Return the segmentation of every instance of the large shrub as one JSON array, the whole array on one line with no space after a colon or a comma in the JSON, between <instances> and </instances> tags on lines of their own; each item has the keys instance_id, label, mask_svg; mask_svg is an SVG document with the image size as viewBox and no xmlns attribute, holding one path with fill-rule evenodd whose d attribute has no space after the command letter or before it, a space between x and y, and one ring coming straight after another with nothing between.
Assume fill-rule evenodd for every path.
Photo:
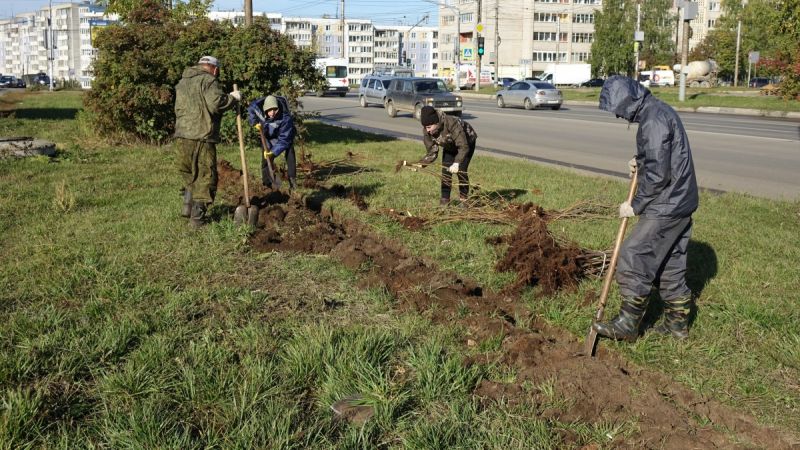
<instances>
[{"instance_id":1,"label":"large shrub","mask_svg":"<svg viewBox=\"0 0 800 450\"><path fill-rule=\"evenodd\" d=\"M296 48L291 39L272 30L265 19L258 18L252 26L235 28L230 22L213 22L205 18L186 22L173 20L160 1L144 0L139 7L126 15L127 21L124 25L112 26L100 33L95 42L99 54L94 65L95 78L91 92L87 95L85 105L100 136L142 139L153 142L164 142L174 131L174 88L186 68L194 64L203 55L211 54L219 58L221 67L220 80L228 91L237 82L246 99L279 91L294 101L298 94L298 86L316 87L322 83L322 78L313 68L313 53ZM236 137L232 119L223 123L222 137L229 139Z\"/></svg>"}]
</instances>

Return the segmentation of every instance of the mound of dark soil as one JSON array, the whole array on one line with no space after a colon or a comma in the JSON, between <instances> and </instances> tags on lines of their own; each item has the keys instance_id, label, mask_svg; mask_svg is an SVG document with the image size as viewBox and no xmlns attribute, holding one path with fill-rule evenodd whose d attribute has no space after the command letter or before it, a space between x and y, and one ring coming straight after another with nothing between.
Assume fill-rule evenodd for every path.
<instances>
[{"instance_id":1,"label":"mound of dark soil","mask_svg":"<svg viewBox=\"0 0 800 450\"><path fill-rule=\"evenodd\" d=\"M499 271L513 271L517 273L517 280L505 290L507 294L516 293L528 286L539 286L543 295L550 295L563 288L574 288L583 275L583 270L578 262L582 252L577 246L565 246L558 244L547 228L547 224L540 214L534 209L525 214L514 232L500 241L509 245L506 253L497 263L495 268Z\"/></svg>"}]
</instances>

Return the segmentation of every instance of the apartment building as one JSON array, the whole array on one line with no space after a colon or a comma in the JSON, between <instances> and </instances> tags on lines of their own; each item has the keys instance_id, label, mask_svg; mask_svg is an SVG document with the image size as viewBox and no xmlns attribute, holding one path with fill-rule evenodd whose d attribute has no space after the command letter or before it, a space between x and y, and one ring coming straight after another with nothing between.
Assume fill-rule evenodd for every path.
<instances>
[{"instance_id":1,"label":"apartment building","mask_svg":"<svg viewBox=\"0 0 800 450\"><path fill-rule=\"evenodd\" d=\"M114 22L116 17L107 17L103 7L86 2L81 3L61 3L41 8L37 11L19 14L10 19L0 20L0 72L20 76L27 74L43 72L50 74L50 64L52 60L52 79L57 80L78 80L84 88L89 88L93 79L92 66L96 51L92 45L93 32Z\"/></svg>"},{"instance_id":2,"label":"apartment building","mask_svg":"<svg viewBox=\"0 0 800 450\"><path fill-rule=\"evenodd\" d=\"M417 76L438 76L438 29L434 27L425 27L401 25L375 25L374 60L375 67L384 66L404 65L408 61ZM405 51L406 62L402 60Z\"/></svg>"},{"instance_id":3,"label":"apartment building","mask_svg":"<svg viewBox=\"0 0 800 450\"><path fill-rule=\"evenodd\" d=\"M522 77L536 75L545 70L549 63L581 63L588 62L595 37L594 23L596 14L602 7L602 0L445 0L439 6L440 54L439 75L445 77L452 76L455 66L461 64L474 64L476 60L478 35L483 36L485 53L481 61L483 66L495 65L499 77ZM715 25L721 13L721 1L698 0L698 17L690 22L693 33L689 43L690 49L701 42ZM674 31L678 37L682 31L682 23L677 23ZM673 5L672 14L677 17L677 10Z\"/></svg>"}]
</instances>

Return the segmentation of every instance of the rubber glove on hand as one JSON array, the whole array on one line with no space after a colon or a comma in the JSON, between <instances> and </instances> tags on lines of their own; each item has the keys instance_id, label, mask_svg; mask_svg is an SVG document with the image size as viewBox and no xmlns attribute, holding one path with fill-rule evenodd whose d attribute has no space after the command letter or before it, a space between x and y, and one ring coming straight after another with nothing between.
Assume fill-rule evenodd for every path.
<instances>
[{"instance_id":1,"label":"rubber glove on hand","mask_svg":"<svg viewBox=\"0 0 800 450\"><path fill-rule=\"evenodd\" d=\"M636 158L634 157L628 162L629 172L629 179L630 177L631 179L638 169Z\"/></svg>"},{"instance_id":2,"label":"rubber glove on hand","mask_svg":"<svg viewBox=\"0 0 800 450\"><path fill-rule=\"evenodd\" d=\"M274 156L275 156L271 151L265 150L263 152L264 159L269 159L270 161L274 160Z\"/></svg>"},{"instance_id":3,"label":"rubber glove on hand","mask_svg":"<svg viewBox=\"0 0 800 450\"><path fill-rule=\"evenodd\" d=\"M619 212L619 217L622 218L628 218L636 216L632 207L629 202L626 201L621 204L620 203Z\"/></svg>"},{"instance_id":4,"label":"rubber glove on hand","mask_svg":"<svg viewBox=\"0 0 800 450\"><path fill-rule=\"evenodd\" d=\"M459 171L459 163L453 163L448 169L449 172L453 174L457 174Z\"/></svg>"},{"instance_id":5,"label":"rubber glove on hand","mask_svg":"<svg viewBox=\"0 0 800 450\"><path fill-rule=\"evenodd\" d=\"M260 123L256 123L254 126L255 129L260 132L262 128L261 124Z\"/></svg>"},{"instance_id":6,"label":"rubber glove on hand","mask_svg":"<svg viewBox=\"0 0 800 450\"><path fill-rule=\"evenodd\" d=\"M241 92L237 90L238 91L234 91L229 94L232 97L238 102L239 101L241 101Z\"/></svg>"}]
</instances>

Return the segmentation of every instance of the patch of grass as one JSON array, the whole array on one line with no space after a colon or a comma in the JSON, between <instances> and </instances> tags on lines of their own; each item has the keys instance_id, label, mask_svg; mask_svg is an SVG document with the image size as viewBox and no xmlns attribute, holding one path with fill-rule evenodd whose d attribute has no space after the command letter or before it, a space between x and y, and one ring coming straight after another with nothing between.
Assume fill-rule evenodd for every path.
<instances>
[{"instance_id":1,"label":"patch of grass","mask_svg":"<svg viewBox=\"0 0 800 450\"><path fill-rule=\"evenodd\" d=\"M56 141L59 151L52 164L38 159L0 161L0 322L0 442L9 447L328 448L332 447L489 448L556 448L587 445L614 446L636 423L559 423L539 418L535 405L478 407L471 389L484 378L511 380L514 375L492 365L463 366L462 330L432 324L423 317L392 310L393 300L384 289L353 290L359 276L326 256L250 252L245 233L226 218L194 234L178 216L180 203L170 147L114 146L89 140L75 119L43 112L0 121L0 134L31 135ZM793 430L800 426L797 338L800 334L796 269L800 204L729 194L718 196L703 194L690 250L690 283L700 298L690 341L683 343L650 335L635 345L606 343L636 362L667 373L697 391L754 413L763 421ZM438 181L410 171L393 172L397 159L418 159L424 151L419 144L357 134L310 123L316 160L340 158L352 150L371 171L338 173L325 182L362 187L372 212L391 207L420 214L438 210ZM515 277L493 271L500 250L487 245L484 239L509 232L509 227L456 223L412 233L383 215L363 213L346 201L332 198L325 203L344 215L356 217L420 255L434 259L441 268L455 270L494 290L506 286ZM469 175L485 191L518 192L517 202L531 201L549 209L563 208L582 198L612 203L625 196L626 183L597 177L580 177L564 170L477 156ZM593 314L593 305L583 306L585 292L599 290L600 280L586 280L578 289L538 302L532 289L521 297L536 314L583 337ZM552 230L591 248L609 248L617 226L615 219L557 223ZM329 409L331 402L358 393L375 414L363 427L337 419ZM80 92L40 93L19 98L26 109L80 109ZM220 146L220 158L238 162L238 146ZM490 339L477 351L493 352L500 344ZM558 406L560 393L553 391L547 401ZM251 166L257 167L258 153L250 152ZM613 295L609 315L619 302Z\"/></svg>"}]
</instances>

